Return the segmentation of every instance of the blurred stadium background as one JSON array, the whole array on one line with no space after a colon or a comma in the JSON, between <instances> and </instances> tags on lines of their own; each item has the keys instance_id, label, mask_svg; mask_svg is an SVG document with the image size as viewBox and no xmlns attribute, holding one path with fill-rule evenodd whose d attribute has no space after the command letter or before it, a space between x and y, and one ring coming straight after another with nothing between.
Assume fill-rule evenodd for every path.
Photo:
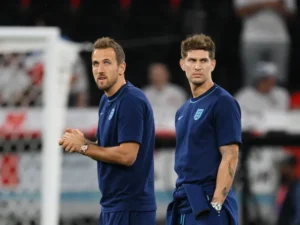
<instances>
[{"instance_id":1,"label":"blurred stadium background","mask_svg":"<svg viewBox=\"0 0 300 225\"><path fill-rule=\"evenodd\" d=\"M70 79L65 89L69 89L66 120L66 126L81 129L89 138L94 139L97 122L97 106L102 93L97 89L92 76L90 59L92 43L99 37L109 36L119 41L125 50L127 66L126 76L128 80L145 91L151 102L154 110L157 133L155 156L155 179L158 208L157 223L163 224L166 207L171 199L176 177L173 170L175 140L173 120L176 110L189 96L189 87L184 74L179 68L180 42L188 35L196 33L204 33L212 37L217 47L216 57L217 67L213 74L214 81L234 95L240 103L243 113L243 142L239 166L236 176L234 187L239 200L241 225L261 225L290 224L281 212L295 210L287 207L288 196L295 196L293 185L300 180L300 65L297 60L300 56L300 0L111 0L1 0L0 5L0 29L11 27L33 27L38 30L47 27L59 27L61 34L61 39L74 47L74 51L66 52L60 64L67 64ZM0 225L35 225L40 224L41 153L43 149L42 132L43 81L46 61L41 50L27 48L21 51L5 44L5 40L0 36ZM96 165L92 160L76 155L63 154L60 199L60 225L82 225L97 224L100 208L98 203L100 195L97 186ZM300 208L300 197L291 205ZM22 32L18 41L22 44Z\"/></svg>"}]
</instances>

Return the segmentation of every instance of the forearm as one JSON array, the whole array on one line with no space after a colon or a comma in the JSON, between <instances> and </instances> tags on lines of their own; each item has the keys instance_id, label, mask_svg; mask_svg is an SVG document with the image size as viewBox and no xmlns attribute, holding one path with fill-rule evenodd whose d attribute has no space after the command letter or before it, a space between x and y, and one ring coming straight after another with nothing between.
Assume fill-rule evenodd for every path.
<instances>
[{"instance_id":1,"label":"forearm","mask_svg":"<svg viewBox=\"0 0 300 225\"><path fill-rule=\"evenodd\" d=\"M110 147L101 147L97 145L97 143L91 141L85 138L82 132L76 129L67 128L62 138L59 139L59 145L61 145L65 151L70 152L74 152L81 153L95 160L110 163L118 164L126 166L130 166L133 165L136 159L140 144L136 142L126 142L122 143L118 146ZM84 145L88 144L87 149Z\"/></svg>"},{"instance_id":2,"label":"forearm","mask_svg":"<svg viewBox=\"0 0 300 225\"><path fill-rule=\"evenodd\" d=\"M237 167L238 159L237 157L233 156L233 157L222 159L219 167L217 176L216 187L213 198L212 202L216 202L221 203L223 204L230 189L232 185L234 177L235 172Z\"/></svg>"},{"instance_id":3,"label":"forearm","mask_svg":"<svg viewBox=\"0 0 300 225\"><path fill-rule=\"evenodd\" d=\"M132 161L125 152L126 151L122 151L121 146L109 147L107 148L98 146L98 145L93 144L89 144L88 150L85 153L85 155L93 159L98 161L102 161L108 163L118 164L126 166L130 166L132 165Z\"/></svg>"}]
</instances>

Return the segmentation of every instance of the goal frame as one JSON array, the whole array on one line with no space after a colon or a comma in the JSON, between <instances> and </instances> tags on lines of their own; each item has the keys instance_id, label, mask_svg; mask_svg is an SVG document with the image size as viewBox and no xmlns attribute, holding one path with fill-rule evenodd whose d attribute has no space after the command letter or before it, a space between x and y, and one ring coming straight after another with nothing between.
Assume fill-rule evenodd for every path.
<instances>
[{"instance_id":1,"label":"goal frame","mask_svg":"<svg viewBox=\"0 0 300 225\"><path fill-rule=\"evenodd\" d=\"M65 101L59 99L65 99L65 96L60 96L61 91L60 78L60 72L58 56L59 49L60 32L59 28L53 27L42 28L40 27L0 27L0 48L2 52L14 50L20 52L35 49L44 51L45 66L42 90L43 90L42 122L42 143L43 143L41 163L42 162L40 198L41 203L40 214L40 225L58 225L59 221L60 190L61 168L62 154L61 149L58 144L58 140L63 131L64 125L65 112L66 110Z\"/></svg>"}]
</instances>

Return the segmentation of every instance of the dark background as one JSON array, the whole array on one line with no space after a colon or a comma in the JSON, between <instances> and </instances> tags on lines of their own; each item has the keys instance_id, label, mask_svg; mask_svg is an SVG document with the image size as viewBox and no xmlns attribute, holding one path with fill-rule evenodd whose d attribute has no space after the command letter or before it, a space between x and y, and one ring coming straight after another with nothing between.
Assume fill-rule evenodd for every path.
<instances>
[{"instance_id":1,"label":"dark background","mask_svg":"<svg viewBox=\"0 0 300 225\"><path fill-rule=\"evenodd\" d=\"M216 43L217 47L216 57L217 61L217 66L213 76L214 81L233 94L243 86L242 74L243 68L239 55L239 40L241 28L241 22L236 15L233 6L232 0L131 0L20 0L1 0L0 7L0 26L35 26L39 25L52 26L59 26L64 36L76 42L94 42L98 37L109 36L120 42L125 49L127 65L126 78L139 87L147 85L147 66L154 61L160 61L166 63L170 68L173 82L182 86L189 91L185 77L178 64L180 56L180 41L193 32L193 27L198 26L200 31L211 36ZM288 83L284 85L292 92L300 89L300 77L298 73L300 65L297 61L299 56L300 34L300 21L298 12L298 18L292 23L288 24L292 37L292 42ZM90 52L82 52L89 73L90 87L90 105L98 105L100 93L94 83L91 72L90 59ZM298 0L298 11L300 7L300 0ZM197 10L203 13L195 15Z\"/></svg>"}]
</instances>

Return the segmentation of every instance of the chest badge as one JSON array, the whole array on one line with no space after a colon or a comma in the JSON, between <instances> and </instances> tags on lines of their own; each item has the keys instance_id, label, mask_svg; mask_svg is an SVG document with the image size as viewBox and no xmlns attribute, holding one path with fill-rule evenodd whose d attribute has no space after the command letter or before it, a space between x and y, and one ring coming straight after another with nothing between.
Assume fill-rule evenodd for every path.
<instances>
[{"instance_id":1,"label":"chest badge","mask_svg":"<svg viewBox=\"0 0 300 225\"><path fill-rule=\"evenodd\" d=\"M109 120L111 120L114 114L115 110L115 108L113 108L110 113L108 119Z\"/></svg>"},{"instance_id":2,"label":"chest badge","mask_svg":"<svg viewBox=\"0 0 300 225\"><path fill-rule=\"evenodd\" d=\"M194 120L198 120L201 116L204 110L205 109L197 109L197 110L194 116Z\"/></svg>"}]
</instances>

